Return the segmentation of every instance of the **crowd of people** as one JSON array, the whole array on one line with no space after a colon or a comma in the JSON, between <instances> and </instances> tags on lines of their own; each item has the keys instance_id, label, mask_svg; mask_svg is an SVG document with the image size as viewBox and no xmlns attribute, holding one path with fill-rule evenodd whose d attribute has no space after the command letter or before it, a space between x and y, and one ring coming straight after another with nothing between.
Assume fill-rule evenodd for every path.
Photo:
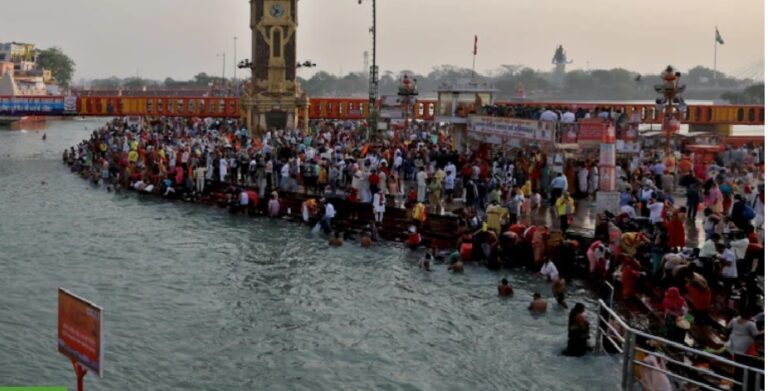
<instances>
[{"instance_id":1,"label":"crowd of people","mask_svg":"<svg viewBox=\"0 0 768 391\"><path fill-rule=\"evenodd\" d=\"M414 223L406 244L411 247L423 246L426 241L419 232L429 214L451 213L457 221L456 241L446 253L431 252L421 267L429 269L431 262L447 261L450 271L463 272L465 262L476 262L491 269L520 266L540 272L552 285L552 295L565 307L565 282L578 274L577 253L585 253L587 271L597 279L620 283L623 298L633 298L643 283L668 288L661 307L667 320L666 336L679 341L687 310L696 315L695 322L705 321L712 308L737 308L742 320L761 313L757 276L763 276L762 255L764 210L763 151L756 147L729 148L710 165L694 164L691 156L680 150L670 155L647 153L617 163L616 181L621 194L621 214L609 214L597 225L593 242L584 244L567 236L577 208L586 208L598 189L598 162L588 159L564 161L563 157L537 148L510 150L456 150L446 129L435 124L419 124L400 133L401 143L363 141L357 123L349 121L320 121L312 123L311 131L273 131L251 138L243 125L235 120L156 118L134 123L119 118L92 132L91 137L64 153L63 159L71 164L73 171L117 190L128 188L172 198L192 200L205 196L210 186L226 184L232 209L278 216L284 213L279 195L299 191L316 197L302 205L305 221L316 219L319 228L331 235L329 244L339 246L346 229L335 223L335 201L369 204L374 217L361 240L371 244L387 215L387 208L406 208ZM569 319L569 354L580 355L586 353L589 324L583 314L583 305L576 305ZM601 113L570 113L566 108L553 119L561 122L593 115L608 118ZM705 242L697 249L695 238L686 237L694 226L705 232ZM538 293L529 307L535 312L546 308L546 303ZM726 345L731 353L743 353L743 339ZM513 294L508 281L498 286L500 296ZM535 115L538 120L546 120L548 109ZM744 329L738 319L731 329Z\"/></svg>"}]
</instances>

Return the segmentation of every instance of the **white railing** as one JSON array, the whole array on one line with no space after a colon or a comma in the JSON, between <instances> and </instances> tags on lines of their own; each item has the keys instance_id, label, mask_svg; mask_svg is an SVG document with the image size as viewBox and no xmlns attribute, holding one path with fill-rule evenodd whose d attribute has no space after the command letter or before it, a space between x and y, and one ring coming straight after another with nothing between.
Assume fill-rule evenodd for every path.
<instances>
[{"instance_id":1,"label":"white railing","mask_svg":"<svg viewBox=\"0 0 768 391\"><path fill-rule=\"evenodd\" d=\"M705 378L713 379L733 385L732 390L753 391L762 390L763 380L765 373L762 367L757 368L746 365L703 351L691 348L682 344L640 331L630 326L603 301L598 300L598 326L596 331L595 350L598 355L605 352L606 347L603 340L621 354L622 360L622 374L621 389L626 391L633 390L634 385L637 380L634 375L635 366L639 366L644 370L660 372L679 385L687 384L697 386L704 390L723 391L718 385L694 378L695 375ZM696 362L695 357L717 364L723 368L728 368L724 372L729 374L721 374L707 368L698 367L671 357L663 352L663 350L678 352ZM671 369L656 367L635 358L637 352L654 356L660 361L664 361ZM652 351L636 345L638 337L651 341L663 349Z\"/></svg>"}]
</instances>

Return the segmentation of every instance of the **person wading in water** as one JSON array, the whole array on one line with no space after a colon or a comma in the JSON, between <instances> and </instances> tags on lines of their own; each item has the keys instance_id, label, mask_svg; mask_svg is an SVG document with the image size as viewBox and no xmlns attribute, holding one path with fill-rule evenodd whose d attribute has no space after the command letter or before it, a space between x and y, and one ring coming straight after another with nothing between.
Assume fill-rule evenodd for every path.
<instances>
[{"instance_id":1,"label":"person wading in water","mask_svg":"<svg viewBox=\"0 0 768 391\"><path fill-rule=\"evenodd\" d=\"M585 306L581 303L577 303L571 311L569 315L568 328L568 339L567 348L563 351L563 355L579 357L585 355L590 348L587 343L590 333L590 328L588 320L586 319Z\"/></svg>"}]
</instances>

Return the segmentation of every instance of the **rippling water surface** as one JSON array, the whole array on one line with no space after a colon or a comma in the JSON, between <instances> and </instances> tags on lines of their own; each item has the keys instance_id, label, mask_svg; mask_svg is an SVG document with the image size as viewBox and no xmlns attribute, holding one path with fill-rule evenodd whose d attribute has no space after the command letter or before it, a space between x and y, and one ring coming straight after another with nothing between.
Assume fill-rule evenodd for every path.
<instances>
[{"instance_id":1,"label":"rippling water surface","mask_svg":"<svg viewBox=\"0 0 768 391\"><path fill-rule=\"evenodd\" d=\"M217 209L106 192L69 173L61 161L61 151L87 136L100 121L70 121L49 123L46 142L41 141L42 133L2 130L0 138L0 385L75 385L70 362L56 352L56 289L63 286L105 307L105 378L86 377L86 390L156 389L237 390L285 389L300 390L374 389L397 390L611 390L618 389L619 369L611 357L566 358L559 355L566 342L567 312L554 308L542 317L532 317L525 309L534 289L549 296L549 288L540 280L524 272L493 272L469 266L464 275L451 275L439 265L433 273L422 272L415 264L418 256L392 244L367 251L347 242L341 249L328 249L325 239L294 223L233 217ZM501 277L512 279L516 297L505 301L495 296L496 284ZM595 303L576 285L568 301L583 300L593 312Z\"/></svg>"}]
</instances>

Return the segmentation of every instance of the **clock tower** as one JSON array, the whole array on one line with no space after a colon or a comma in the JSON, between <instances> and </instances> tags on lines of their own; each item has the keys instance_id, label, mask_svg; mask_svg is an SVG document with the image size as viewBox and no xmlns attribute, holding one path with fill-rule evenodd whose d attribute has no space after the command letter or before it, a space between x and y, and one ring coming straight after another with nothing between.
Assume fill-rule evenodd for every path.
<instances>
[{"instance_id":1,"label":"clock tower","mask_svg":"<svg viewBox=\"0 0 768 391\"><path fill-rule=\"evenodd\" d=\"M295 129L299 126L298 122L299 110L302 110L304 122L300 127L306 127L308 119L308 98L301 92L296 76L296 64L297 0L250 0L250 25L252 32L252 42L251 79L244 87L241 99L241 112L248 127L252 134L259 134L271 129Z\"/></svg>"}]
</instances>

